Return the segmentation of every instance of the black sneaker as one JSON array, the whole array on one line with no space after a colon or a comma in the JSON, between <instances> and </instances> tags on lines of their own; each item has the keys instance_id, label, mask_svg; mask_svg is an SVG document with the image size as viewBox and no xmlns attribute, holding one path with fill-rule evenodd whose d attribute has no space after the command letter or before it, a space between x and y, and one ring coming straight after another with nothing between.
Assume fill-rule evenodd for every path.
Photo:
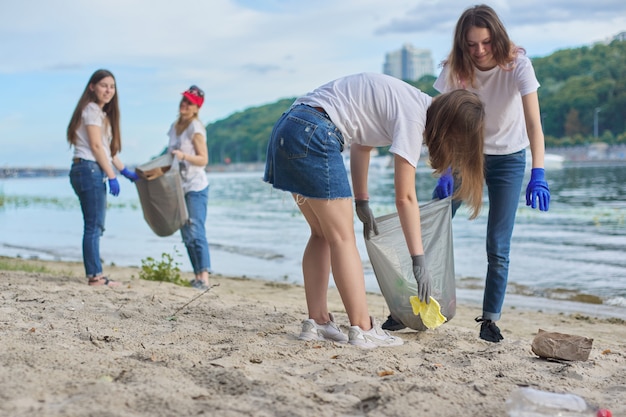
<instances>
[{"instance_id":1,"label":"black sneaker","mask_svg":"<svg viewBox=\"0 0 626 417\"><path fill-rule=\"evenodd\" d=\"M387 319L382 325L382 329L390 331L397 331L406 328L406 326L400 322L395 320L390 314Z\"/></svg>"},{"instance_id":2,"label":"black sneaker","mask_svg":"<svg viewBox=\"0 0 626 417\"><path fill-rule=\"evenodd\" d=\"M480 338L486 341L497 343L504 339L497 325L493 321L484 319L482 317L478 317L474 320L481 323Z\"/></svg>"}]
</instances>

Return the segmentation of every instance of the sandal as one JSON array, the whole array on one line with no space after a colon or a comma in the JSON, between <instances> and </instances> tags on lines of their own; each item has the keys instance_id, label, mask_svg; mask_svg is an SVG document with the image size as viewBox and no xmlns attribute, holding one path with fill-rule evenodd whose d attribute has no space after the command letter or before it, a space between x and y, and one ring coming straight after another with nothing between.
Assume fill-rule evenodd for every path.
<instances>
[{"instance_id":1,"label":"sandal","mask_svg":"<svg viewBox=\"0 0 626 417\"><path fill-rule=\"evenodd\" d=\"M99 276L101 277L93 277L88 279L88 285L91 286L100 286L117 287L123 285L119 282L115 281L113 281L104 276Z\"/></svg>"},{"instance_id":2,"label":"sandal","mask_svg":"<svg viewBox=\"0 0 626 417\"><path fill-rule=\"evenodd\" d=\"M210 288L209 284L201 280L195 279L190 282L190 283L193 288L203 291L208 289Z\"/></svg>"}]
</instances>

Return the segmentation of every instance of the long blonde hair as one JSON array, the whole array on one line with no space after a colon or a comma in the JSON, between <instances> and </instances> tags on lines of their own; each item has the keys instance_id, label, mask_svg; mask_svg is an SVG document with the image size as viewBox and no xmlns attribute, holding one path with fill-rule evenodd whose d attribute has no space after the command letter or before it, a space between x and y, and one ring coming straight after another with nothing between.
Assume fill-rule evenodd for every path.
<instances>
[{"instance_id":1,"label":"long blonde hair","mask_svg":"<svg viewBox=\"0 0 626 417\"><path fill-rule=\"evenodd\" d=\"M427 111L427 116L424 134L424 142L429 151L430 164L437 174L441 175L450 166L455 176L460 179L460 184L452 198L465 201L472 209L471 219L476 218L480 212L482 205L484 174L483 165L484 121L485 114L484 106L477 94L464 89L458 89L440 95L434 98Z\"/></svg>"},{"instance_id":2,"label":"long blonde hair","mask_svg":"<svg viewBox=\"0 0 626 417\"><path fill-rule=\"evenodd\" d=\"M475 68L466 38L468 31L473 27L488 29L490 33L491 49L494 59L499 67L507 71L514 69L514 60L518 54L525 54L525 50L517 46L511 41L503 24L494 10L488 6L483 4L467 8L459 19L455 29L452 48L447 58L441 65L449 67L447 83L459 88L475 87Z\"/></svg>"},{"instance_id":3,"label":"long blonde hair","mask_svg":"<svg viewBox=\"0 0 626 417\"><path fill-rule=\"evenodd\" d=\"M97 102L97 98L95 93L90 87L100 82L103 78L110 77L115 81L114 75L109 71L105 69L99 69L92 74L75 108L69 123L67 130L67 139L70 145L75 145L77 138L76 132L82 121L82 112L86 105L92 102ZM111 101L103 106L103 110L106 114L105 122L110 124L112 133L112 140L110 146L111 156L115 156L121 149L120 116L118 101L118 91L116 86L115 93Z\"/></svg>"}]
</instances>

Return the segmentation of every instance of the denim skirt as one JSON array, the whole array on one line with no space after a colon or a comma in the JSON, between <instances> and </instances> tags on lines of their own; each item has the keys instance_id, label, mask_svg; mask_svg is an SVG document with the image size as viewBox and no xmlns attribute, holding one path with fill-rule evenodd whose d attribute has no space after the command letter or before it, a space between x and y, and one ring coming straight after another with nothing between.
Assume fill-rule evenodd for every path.
<instances>
[{"instance_id":1,"label":"denim skirt","mask_svg":"<svg viewBox=\"0 0 626 417\"><path fill-rule=\"evenodd\" d=\"M341 152L344 148L344 140L342 134L325 113L307 105L299 104L292 107L280 117L274 126L268 146L264 177L264 181L272 184L274 188L300 195L306 198L323 199L331 199L348 198L352 196L351 189Z\"/></svg>"}]
</instances>

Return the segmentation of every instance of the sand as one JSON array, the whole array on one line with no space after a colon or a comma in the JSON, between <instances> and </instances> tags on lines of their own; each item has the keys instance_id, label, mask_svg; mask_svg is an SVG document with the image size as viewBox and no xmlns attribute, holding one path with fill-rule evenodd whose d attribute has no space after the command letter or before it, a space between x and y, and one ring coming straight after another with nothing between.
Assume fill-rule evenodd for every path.
<instances>
[{"instance_id":1,"label":"sand","mask_svg":"<svg viewBox=\"0 0 626 417\"><path fill-rule=\"evenodd\" d=\"M459 305L455 317L437 329L421 332L409 331L395 332L406 340L402 347L368 350L325 342L303 342L296 339L307 313L302 286L232 277L212 276L213 287L207 292L170 284L139 279L139 268L106 267L109 277L125 282L121 288L88 287L83 277L81 263L27 261L29 265L43 265L45 272L0 271L0 415L5 416L452 416L506 416L505 401L518 386L529 386L547 391L575 393L591 403L611 409L614 416L626 416L626 325L623 319L600 318L579 314L557 314L506 308L499 325L506 339L497 345L480 340L474 317L481 313L478 305ZM539 328L593 338L593 347L588 361L572 362L540 359L529 348ZM329 305L338 323L347 331L348 320L336 290L331 289ZM370 313L381 322L388 312L382 295L368 294Z\"/></svg>"}]
</instances>

